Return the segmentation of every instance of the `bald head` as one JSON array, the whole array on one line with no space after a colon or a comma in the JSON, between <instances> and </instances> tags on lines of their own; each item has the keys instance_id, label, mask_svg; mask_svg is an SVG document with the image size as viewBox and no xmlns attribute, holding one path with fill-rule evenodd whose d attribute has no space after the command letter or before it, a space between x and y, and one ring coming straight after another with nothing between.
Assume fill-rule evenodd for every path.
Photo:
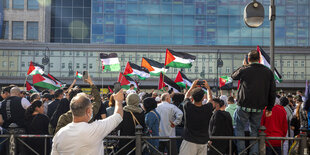
<instances>
[{"instance_id":1,"label":"bald head","mask_svg":"<svg viewBox=\"0 0 310 155\"><path fill-rule=\"evenodd\" d=\"M162 101L170 102L170 97L169 93L165 93L161 95L161 101L164 102Z\"/></svg>"},{"instance_id":2,"label":"bald head","mask_svg":"<svg viewBox=\"0 0 310 155\"><path fill-rule=\"evenodd\" d=\"M12 96L20 96L20 89L17 87L13 87L12 89L11 87L10 94Z\"/></svg>"},{"instance_id":3,"label":"bald head","mask_svg":"<svg viewBox=\"0 0 310 155\"><path fill-rule=\"evenodd\" d=\"M74 97L73 97L70 103L70 109L72 112L74 117L75 116L80 117L85 115L86 113L87 107L88 109L91 104L91 101L90 100L85 93L79 93Z\"/></svg>"}]
</instances>

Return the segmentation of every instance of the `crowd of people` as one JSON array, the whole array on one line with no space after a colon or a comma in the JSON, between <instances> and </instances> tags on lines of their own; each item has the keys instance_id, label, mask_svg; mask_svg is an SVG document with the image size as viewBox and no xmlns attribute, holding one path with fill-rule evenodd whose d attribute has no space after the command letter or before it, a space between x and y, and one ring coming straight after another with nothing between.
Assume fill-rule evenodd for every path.
<instances>
[{"instance_id":1,"label":"crowd of people","mask_svg":"<svg viewBox=\"0 0 310 155\"><path fill-rule=\"evenodd\" d=\"M310 100L307 100L302 91L298 90L295 94L286 94L282 91L276 93L276 86L273 74L268 68L258 63L260 59L258 51L251 51L248 55L248 61L244 59L244 64L234 72L231 77L235 80L240 80L240 85L237 94L230 93L226 95L214 96L207 81L195 80L189 88L182 93L176 93L166 85L161 91L143 92L135 89L133 84L128 91L121 90L112 94L100 95L99 91L90 76L85 80L91 88L91 95L86 95L75 84L76 80L67 88L55 90L45 90L40 93L32 93L21 91L16 85L10 85L1 89L0 123L2 134L19 134L54 135L52 141L47 141L47 151L54 155L61 154L103 154L104 150L103 140L107 135L134 136L137 124L143 127L144 135L168 137L182 136L182 140L156 139L147 139L155 148L144 145L142 154L159 154L154 148L158 149L161 153L186 155L193 154L197 155L216 154L229 154L229 140L214 140L209 138L213 136L258 136L260 126L266 126L265 132L267 137L293 137L298 136L302 127L309 129L308 112L310 108ZM292 141L269 140L266 144L266 154L275 154L274 150L279 154L293 153ZM135 154L135 143L128 139L114 140L116 150L121 150L120 154ZM25 140L27 144L40 154L44 154L44 139L35 138ZM233 154L240 154L248 144L243 140L237 140L233 142ZM34 153L22 144L17 143L17 151L21 154L32 154ZM259 154L258 145L254 144L248 152L244 150L244 154ZM7 143L1 143L0 148L0 154L6 154L8 150Z\"/></svg>"}]
</instances>

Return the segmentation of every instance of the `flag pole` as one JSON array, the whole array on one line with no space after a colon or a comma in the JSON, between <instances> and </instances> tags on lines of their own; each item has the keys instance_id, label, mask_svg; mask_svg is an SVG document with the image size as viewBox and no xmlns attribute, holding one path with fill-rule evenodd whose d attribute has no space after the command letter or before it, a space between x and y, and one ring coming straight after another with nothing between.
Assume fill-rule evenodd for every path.
<instances>
[{"instance_id":1,"label":"flag pole","mask_svg":"<svg viewBox=\"0 0 310 155\"><path fill-rule=\"evenodd\" d=\"M26 82L28 78L29 75L27 75L25 79L24 86L23 87L24 92L25 90Z\"/></svg>"},{"instance_id":2,"label":"flag pole","mask_svg":"<svg viewBox=\"0 0 310 155\"><path fill-rule=\"evenodd\" d=\"M102 93L103 95L103 71L102 69L102 73L101 78L102 76L101 81Z\"/></svg>"},{"instance_id":3,"label":"flag pole","mask_svg":"<svg viewBox=\"0 0 310 155\"><path fill-rule=\"evenodd\" d=\"M165 76L164 71L165 73L166 66L164 66L164 70L163 74L162 72L163 76L162 89L164 90L163 86L164 88L164 80Z\"/></svg>"}]
</instances>

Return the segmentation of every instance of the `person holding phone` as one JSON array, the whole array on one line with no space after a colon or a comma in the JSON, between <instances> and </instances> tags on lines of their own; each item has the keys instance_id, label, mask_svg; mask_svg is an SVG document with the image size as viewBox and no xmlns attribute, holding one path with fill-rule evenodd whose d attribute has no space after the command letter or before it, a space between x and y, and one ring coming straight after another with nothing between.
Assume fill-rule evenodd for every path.
<instances>
[{"instance_id":1,"label":"person holding phone","mask_svg":"<svg viewBox=\"0 0 310 155\"><path fill-rule=\"evenodd\" d=\"M89 83L89 84L91 87L91 94L94 98L93 103L92 101L92 106L93 116L94 116L97 114L100 108L101 104L101 99L100 95L99 90L94 84L89 74L88 75L87 79L84 79L85 82ZM55 134L63 127L72 122L73 121L72 116L72 112L71 110L65 113L60 116L55 130ZM88 121L90 122L92 122L94 121L94 117Z\"/></svg>"},{"instance_id":2,"label":"person holding phone","mask_svg":"<svg viewBox=\"0 0 310 155\"><path fill-rule=\"evenodd\" d=\"M182 137L183 139L180 149L180 155L186 155L190 154L201 155L207 155L207 146L209 139L209 131L208 133L209 126L209 122L211 118L214 107L212 99L212 93L210 87L205 80L199 83L204 83L204 87L207 88L208 94L208 104L201 104L204 99L204 95L205 93L203 89L199 86L197 84L200 80L195 80L190 88L187 92L185 96L184 105L184 132Z\"/></svg>"}]
</instances>

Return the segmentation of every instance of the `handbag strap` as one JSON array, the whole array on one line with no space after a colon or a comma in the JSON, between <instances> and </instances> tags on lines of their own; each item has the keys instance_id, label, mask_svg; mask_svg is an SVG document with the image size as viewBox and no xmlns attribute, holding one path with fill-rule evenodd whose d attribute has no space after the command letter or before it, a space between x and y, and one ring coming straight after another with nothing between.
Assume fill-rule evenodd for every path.
<instances>
[{"instance_id":1,"label":"handbag strap","mask_svg":"<svg viewBox=\"0 0 310 155\"><path fill-rule=\"evenodd\" d=\"M160 120L158 116L155 111L151 110L153 111L149 111L152 112L157 118L159 122Z\"/></svg>"},{"instance_id":2,"label":"handbag strap","mask_svg":"<svg viewBox=\"0 0 310 155\"><path fill-rule=\"evenodd\" d=\"M133 120L135 127L136 125L136 121L140 126L141 124L140 123L131 111L129 112L131 113Z\"/></svg>"}]
</instances>

